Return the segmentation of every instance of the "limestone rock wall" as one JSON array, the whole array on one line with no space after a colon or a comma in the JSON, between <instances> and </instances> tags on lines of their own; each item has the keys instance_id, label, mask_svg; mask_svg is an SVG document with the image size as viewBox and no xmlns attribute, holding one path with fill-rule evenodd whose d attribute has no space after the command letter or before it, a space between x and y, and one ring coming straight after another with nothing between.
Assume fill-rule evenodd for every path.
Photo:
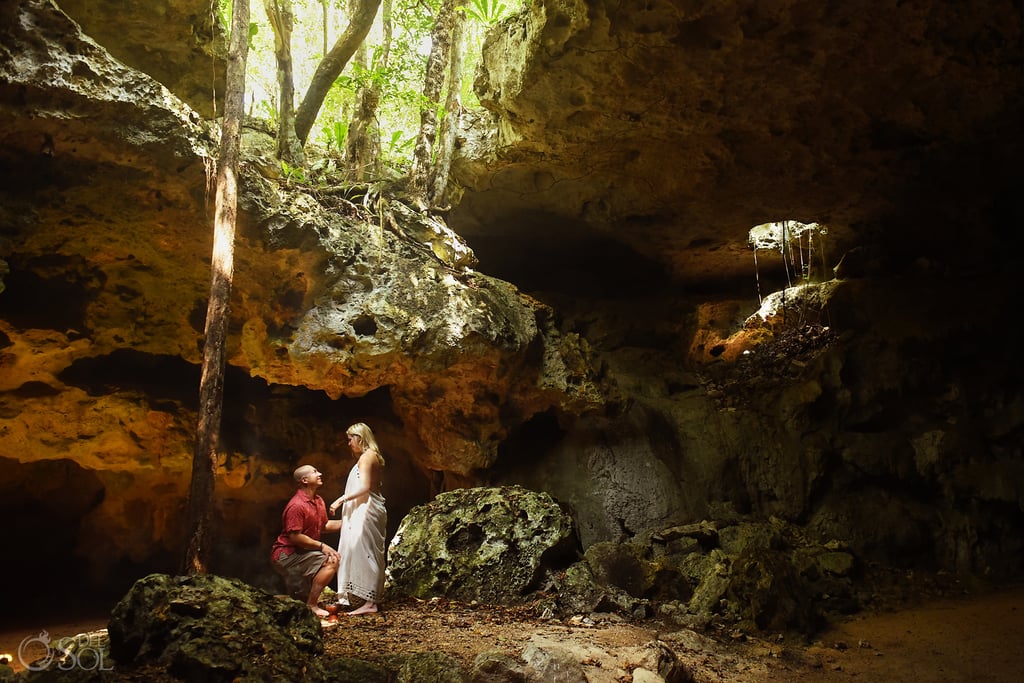
<instances>
[{"instance_id":1,"label":"limestone rock wall","mask_svg":"<svg viewBox=\"0 0 1024 683\"><path fill-rule=\"evenodd\" d=\"M227 28L216 4L201 0L150 0L128 4L117 0L59 0L58 7L82 27L83 32L101 44L115 58L158 81L205 118L214 118L222 114L225 70Z\"/></svg>"},{"instance_id":2,"label":"limestone rock wall","mask_svg":"<svg viewBox=\"0 0 1024 683\"><path fill-rule=\"evenodd\" d=\"M640 340L606 339L602 355L631 405L620 417L588 416L568 431L541 416L524 425L503 447L510 457L499 461L493 480L545 489L574 510L584 546L603 541L624 542L659 524L700 519L732 520L769 515L800 523L823 541L841 539L865 562L987 576L1016 576L1020 571L1021 535L1011 530L1020 523L1022 494L1020 434L1024 423L1020 385L1022 367L1013 350L1022 342L1020 327L1006 325L1000 312L1007 303L1002 294L1020 290L1009 273L981 277L970 286L930 276L914 282L884 278L841 280L788 290L787 324L780 312L769 319L770 333L757 319L720 338L722 355L736 360L677 364L672 356L686 354L684 348L655 348ZM812 288L832 291L823 308L809 305ZM577 321L588 336L599 337L602 327L587 323Z\"/></svg>"},{"instance_id":3,"label":"limestone rock wall","mask_svg":"<svg viewBox=\"0 0 1024 683\"><path fill-rule=\"evenodd\" d=\"M859 553L884 561L983 572L1019 573L1019 502L1020 432L1019 325L1004 318L1021 293L1016 276L1024 207L1017 195L1024 97L1020 6L1004 1L970 8L942 2L903 2L867 7L838 3L725 1L614 3L549 0L532 4L489 35L475 87L488 114L469 119L455 173L465 191L450 223L473 244L482 263L557 308L569 326L593 342L631 403L628 412L608 420L589 417L570 428L541 416L510 436L494 479L545 488L576 508L584 541L626 540L658 520L773 513L852 541ZM781 266L802 259L794 250L751 253L749 230L774 220L820 221L827 229L807 273L819 287L796 290ZM761 316L762 298L777 311Z\"/></svg>"},{"instance_id":4,"label":"limestone rock wall","mask_svg":"<svg viewBox=\"0 0 1024 683\"><path fill-rule=\"evenodd\" d=\"M352 462L339 438L355 420L373 424L388 460L385 490L392 522L439 492L469 484L520 484L549 493L573 513L585 544L627 541L645 530L705 520L776 515L879 562L1005 575L1021 573L1021 333L1010 315L1019 299L1021 107L1024 102L1020 8L1007 0L965 9L955 3L905 2L874 8L792 0L605 4L549 1L535 3L492 33L476 87L488 111L470 116L455 174L466 190L447 227L386 197L372 216L341 196L316 196L266 175L265 138L247 132L218 497L222 540L214 556L218 571L273 588L265 558L297 463L313 462L326 474L327 493L339 489ZM9 533L15 546L53 539L26 574L68 587L67 564L83 567L70 579L117 590L144 571L175 572L180 553L208 281L210 205L207 191L217 135L188 91L207 56L182 64L169 46L165 73L135 47L153 24L132 9L119 25L97 20L113 3L60 3L20 0L0 6L0 461L2 511L23 521ZM753 258L746 232L756 223L785 219L824 221L829 228L808 286L787 289L781 251ZM195 16L188 2L149 3L176 36ZM205 38L186 43L189 56L211 49Z\"/></svg>"},{"instance_id":5,"label":"limestone rock wall","mask_svg":"<svg viewBox=\"0 0 1024 683\"><path fill-rule=\"evenodd\" d=\"M1006 0L968 7L946 2L895 2L872 5L798 0L671 0L610 2L540 0L489 34L475 85L481 102L491 114L466 132L463 158L453 165L464 193L450 220L492 267L514 266L524 243L551 248L573 238L576 226L612 240L693 286L746 273L750 259L747 232L757 224L782 219L827 222L834 259L888 222L885 238L904 244L924 240L950 257L964 258L956 240L935 234L934 224L949 218L970 222L975 209L1000 191L1010 192L1020 150L1022 18L1019 3ZM978 235L977 248L986 249L987 236Z\"/></svg>"},{"instance_id":6,"label":"limestone rock wall","mask_svg":"<svg viewBox=\"0 0 1024 683\"><path fill-rule=\"evenodd\" d=\"M191 458L209 272L214 130L161 83L113 58L52 3L26 1L5 7L0 84L5 125L0 153L0 251L5 267L0 305L0 457L5 512L22 520L11 535L26 545L40 532L57 535L61 554L81 566L72 581L122 587L143 568L174 573L178 569ZM360 420L373 424L388 460L386 491L395 525L407 509L439 490L474 480L494 459L507 427L546 410L569 414L601 407L607 396L586 341L556 328L553 311L504 282L466 268L471 256L444 227L385 198L380 214L359 213L351 202L320 203L312 195L260 175L258 132L249 132L243 169L218 497L220 538L213 561L220 571L273 587L267 552L278 530L280 508L295 488L290 473L299 463L314 462L326 475L325 496L337 495L353 462L342 439L347 425ZM43 555L24 567L25 574L66 575L65 565Z\"/></svg>"}]
</instances>

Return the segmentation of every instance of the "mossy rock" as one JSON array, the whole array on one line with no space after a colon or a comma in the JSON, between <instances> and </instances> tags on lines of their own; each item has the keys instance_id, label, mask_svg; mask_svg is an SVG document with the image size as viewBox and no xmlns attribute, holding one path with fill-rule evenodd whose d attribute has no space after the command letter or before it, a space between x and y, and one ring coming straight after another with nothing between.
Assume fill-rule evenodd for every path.
<instances>
[{"instance_id":1,"label":"mossy rock","mask_svg":"<svg viewBox=\"0 0 1024 683\"><path fill-rule=\"evenodd\" d=\"M426 599L439 597L496 604L518 604L536 588L545 570L563 569L578 557L578 542L571 517L548 495L516 486L503 487L462 489L441 494L429 503L412 509L399 526L389 552L389 593Z\"/></svg>"},{"instance_id":2,"label":"mossy rock","mask_svg":"<svg viewBox=\"0 0 1024 683\"><path fill-rule=\"evenodd\" d=\"M353 658L337 658L325 662L326 680L336 683L388 683L394 679L387 668L367 661Z\"/></svg>"},{"instance_id":3,"label":"mossy rock","mask_svg":"<svg viewBox=\"0 0 1024 683\"><path fill-rule=\"evenodd\" d=\"M182 680L236 681L325 680L319 658L323 651L322 630L319 621L303 603L289 598L277 597L238 580L211 575L179 576L153 574L137 581L113 609L108 627L111 654L118 666L159 665Z\"/></svg>"}]
</instances>

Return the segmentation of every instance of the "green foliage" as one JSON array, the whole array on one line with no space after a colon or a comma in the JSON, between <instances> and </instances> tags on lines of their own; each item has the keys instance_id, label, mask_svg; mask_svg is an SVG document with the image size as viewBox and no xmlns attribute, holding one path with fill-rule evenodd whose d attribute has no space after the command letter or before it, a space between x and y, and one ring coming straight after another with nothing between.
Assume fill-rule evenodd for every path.
<instances>
[{"instance_id":1,"label":"green foliage","mask_svg":"<svg viewBox=\"0 0 1024 683\"><path fill-rule=\"evenodd\" d=\"M324 143L328 148L343 152L348 133L349 125L345 122L335 120L323 128L323 137Z\"/></svg>"},{"instance_id":2,"label":"green foliage","mask_svg":"<svg viewBox=\"0 0 1024 683\"><path fill-rule=\"evenodd\" d=\"M344 178L338 167L338 162L332 155L318 157L305 168L298 166L292 166L285 161L281 160L282 177L286 185L290 186L295 185L311 189L321 189L329 185L336 185L344 182Z\"/></svg>"},{"instance_id":3,"label":"green foliage","mask_svg":"<svg viewBox=\"0 0 1024 683\"><path fill-rule=\"evenodd\" d=\"M306 182L305 170L300 166L291 166L286 160L281 160L282 174L287 184L292 184L293 182L302 183Z\"/></svg>"},{"instance_id":4,"label":"green foliage","mask_svg":"<svg viewBox=\"0 0 1024 683\"><path fill-rule=\"evenodd\" d=\"M278 121L278 111L274 102L266 99L262 99L255 103L255 111L250 112L251 115L258 115L268 121L272 127L276 128Z\"/></svg>"},{"instance_id":5,"label":"green foliage","mask_svg":"<svg viewBox=\"0 0 1024 683\"><path fill-rule=\"evenodd\" d=\"M328 181L333 180L338 171L335 159L328 157L322 157L315 160L310 166L310 172L311 178L321 185L325 184Z\"/></svg>"},{"instance_id":6,"label":"green foliage","mask_svg":"<svg viewBox=\"0 0 1024 683\"><path fill-rule=\"evenodd\" d=\"M389 138L385 151L392 155L405 153L411 151L415 143L416 137L417 136L413 135L403 138L403 131L394 131Z\"/></svg>"},{"instance_id":7,"label":"green foliage","mask_svg":"<svg viewBox=\"0 0 1024 683\"><path fill-rule=\"evenodd\" d=\"M417 43L423 36L429 36L434 24L434 18L440 4L440 0L395 0L393 10L393 20L395 24L396 34L404 31L408 35L415 35Z\"/></svg>"},{"instance_id":8,"label":"green foliage","mask_svg":"<svg viewBox=\"0 0 1024 683\"><path fill-rule=\"evenodd\" d=\"M216 5L216 10L222 25L226 27L231 26L231 17L233 10L233 5L232 0L217 0Z\"/></svg>"},{"instance_id":9,"label":"green foliage","mask_svg":"<svg viewBox=\"0 0 1024 683\"><path fill-rule=\"evenodd\" d=\"M344 148L349 123L361 89L373 86L379 90L380 97L376 123L382 132L382 162L400 171L409 163L423 108L428 105L422 96L426 64L431 45L430 38L440 0L394 0L392 12L392 33L387 52L387 64L382 64L384 52L381 14L367 38L367 64L350 63L326 95L308 143L339 151ZM347 0L292 0L294 27L291 44L296 105L300 102L324 53L324 7L328 10L327 30L329 43L333 44L348 25ZM277 125L279 91L274 50L274 35L261 4L252 5L247 82L249 113ZM475 105L471 86L485 32L513 12L524 6L523 0L465 0L466 6L462 8L469 20L465 25L466 55L463 81L458 84L464 104ZM231 0L217 0L216 7L228 26L231 9ZM285 172L289 181L300 182L295 171Z\"/></svg>"},{"instance_id":10,"label":"green foliage","mask_svg":"<svg viewBox=\"0 0 1024 683\"><path fill-rule=\"evenodd\" d=\"M250 22L249 24L248 45L250 50L254 49L254 39L259 32L259 26L257 22Z\"/></svg>"},{"instance_id":11,"label":"green foliage","mask_svg":"<svg viewBox=\"0 0 1024 683\"><path fill-rule=\"evenodd\" d=\"M487 26L492 26L500 21L507 14L508 10L507 6L500 0L472 0L471 4L457 8L458 10L463 12L469 17Z\"/></svg>"}]
</instances>

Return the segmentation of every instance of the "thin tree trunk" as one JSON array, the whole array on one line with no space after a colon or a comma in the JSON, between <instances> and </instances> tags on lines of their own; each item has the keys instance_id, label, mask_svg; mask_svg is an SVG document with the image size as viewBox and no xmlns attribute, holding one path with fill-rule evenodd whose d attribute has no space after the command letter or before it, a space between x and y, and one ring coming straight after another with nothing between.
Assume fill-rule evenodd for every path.
<instances>
[{"instance_id":1,"label":"thin tree trunk","mask_svg":"<svg viewBox=\"0 0 1024 683\"><path fill-rule=\"evenodd\" d=\"M376 144L377 139L375 121L380 99L380 89L374 81L359 90L345 142L345 161L351 172L352 178L359 182L375 174ZM355 63L359 63L358 55Z\"/></svg>"},{"instance_id":2,"label":"thin tree trunk","mask_svg":"<svg viewBox=\"0 0 1024 683\"><path fill-rule=\"evenodd\" d=\"M207 572L212 546L212 522L217 451L222 411L225 364L225 349L233 268L234 235L237 212L237 172L239 157L241 123L244 112L245 70L248 47L250 9L248 0L233 0L232 21L227 64L227 80L216 188L213 250L211 260L211 283L206 322L197 429L193 458L188 513L190 538L184 561L184 574L203 574Z\"/></svg>"},{"instance_id":3,"label":"thin tree trunk","mask_svg":"<svg viewBox=\"0 0 1024 683\"><path fill-rule=\"evenodd\" d=\"M436 161L431 167L431 177L429 197L431 206L442 206L448 203L446 197L449 176L462 109L461 102L461 88L463 65L463 30L465 19L465 13L456 11L452 20L451 53L449 62L448 87L445 105L445 115L442 120L437 145Z\"/></svg>"},{"instance_id":4,"label":"thin tree trunk","mask_svg":"<svg viewBox=\"0 0 1024 683\"><path fill-rule=\"evenodd\" d=\"M374 79L370 84L360 90L357 105L350 124L346 144L346 161L356 181L362 181L369 177L376 176L379 171L380 147L380 133L376 121L381 95L381 90L378 79ZM383 38L382 43L371 67L374 71L386 69L388 65L393 28L392 23L392 0L383 0L382 7Z\"/></svg>"},{"instance_id":5,"label":"thin tree trunk","mask_svg":"<svg viewBox=\"0 0 1024 683\"><path fill-rule=\"evenodd\" d=\"M319 64L305 95L296 113L295 124L295 131L300 143L305 144L314 123L325 98L334 82L365 38L372 26L382 0L358 0L350 22L331 50Z\"/></svg>"},{"instance_id":6,"label":"thin tree trunk","mask_svg":"<svg viewBox=\"0 0 1024 683\"><path fill-rule=\"evenodd\" d=\"M304 161L304 154L295 132L293 65L291 49L291 41L294 17L291 0L264 0L264 6L275 37L275 52L279 90L277 156L292 166L301 166Z\"/></svg>"},{"instance_id":7,"label":"thin tree trunk","mask_svg":"<svg viewBox=\"0 0 1024 683\"><path fill-rule=\"evenodd\" d=\"M450 54L453 17L457 0L442 0L432 32L432 47L427 63L423 93L424 105L421 111L420 127L413 154L412 167L410 171L410 190L414 197L426 200L432 158L437 131L437 107L443 87Z\"/></svg>"},{"instance_id":8,"label":"thin tree trunk","mask_svg":"<svg viewBox=\"0 0 1024 683\"><path fill-rule=\"evenodd\" d=\"M329 28L328 24L329 20L329 0L321 0L322 10L322 22L323 52L326 56L329 46Z\"/></svg>"}]
</instances>

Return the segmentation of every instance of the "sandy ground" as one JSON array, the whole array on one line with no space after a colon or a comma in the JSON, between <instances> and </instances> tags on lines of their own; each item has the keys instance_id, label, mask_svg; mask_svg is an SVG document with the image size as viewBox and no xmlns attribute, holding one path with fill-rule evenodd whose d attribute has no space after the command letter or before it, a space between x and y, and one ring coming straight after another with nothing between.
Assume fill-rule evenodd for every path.
<instances>
[{"instance_id":1,"label":"sandy ground","mask_svg":"<svg viewBox=\"0 0 1024 683\"><path fill-rule=\"evenodd\" d=\"M968 682L1015 683L1024 679L1024 650L1019 645L1024 626L1024 585L954 598L939 599L889 612L859 614L837 623L810 643L776 637L734 639L679 630L652 622L633 624L623 622L543 621L531 618L528 610L502 610L438 601L430 602L406 601L386 606L380 615L340 618L338 623L325 629L325 655L383 660L391 651L442 651L466 665L481 651L497 649L516 656L532 636L584 646L594 646L613 653L657 639L669 644L699 683L726 681L757 683L769 681L858 681L933 683ZM0 653L12 654L15 671L21 669L17 653L22 643L45 632L54 640L106 627L106 615L65 620L53 615L0 630Z\"/></svg>"},{"instance_id":2,"label":"sandy ground","mask_svg":"<svg viewBox=\"0 0 1024 683\"><path fill-rule=\"evenodd\" d=\"M1024 680L1024 651L1020 641L1024 628L1024 588L1017 587L974 596L934 601L918 607L881 614L861 615L842 622L821 636L820 643L807 649L805 654L821 664L820 675L808 673L799 680L911 681L916 683L985 682L1011 682Z\"/></svg>"}]
</instances>

